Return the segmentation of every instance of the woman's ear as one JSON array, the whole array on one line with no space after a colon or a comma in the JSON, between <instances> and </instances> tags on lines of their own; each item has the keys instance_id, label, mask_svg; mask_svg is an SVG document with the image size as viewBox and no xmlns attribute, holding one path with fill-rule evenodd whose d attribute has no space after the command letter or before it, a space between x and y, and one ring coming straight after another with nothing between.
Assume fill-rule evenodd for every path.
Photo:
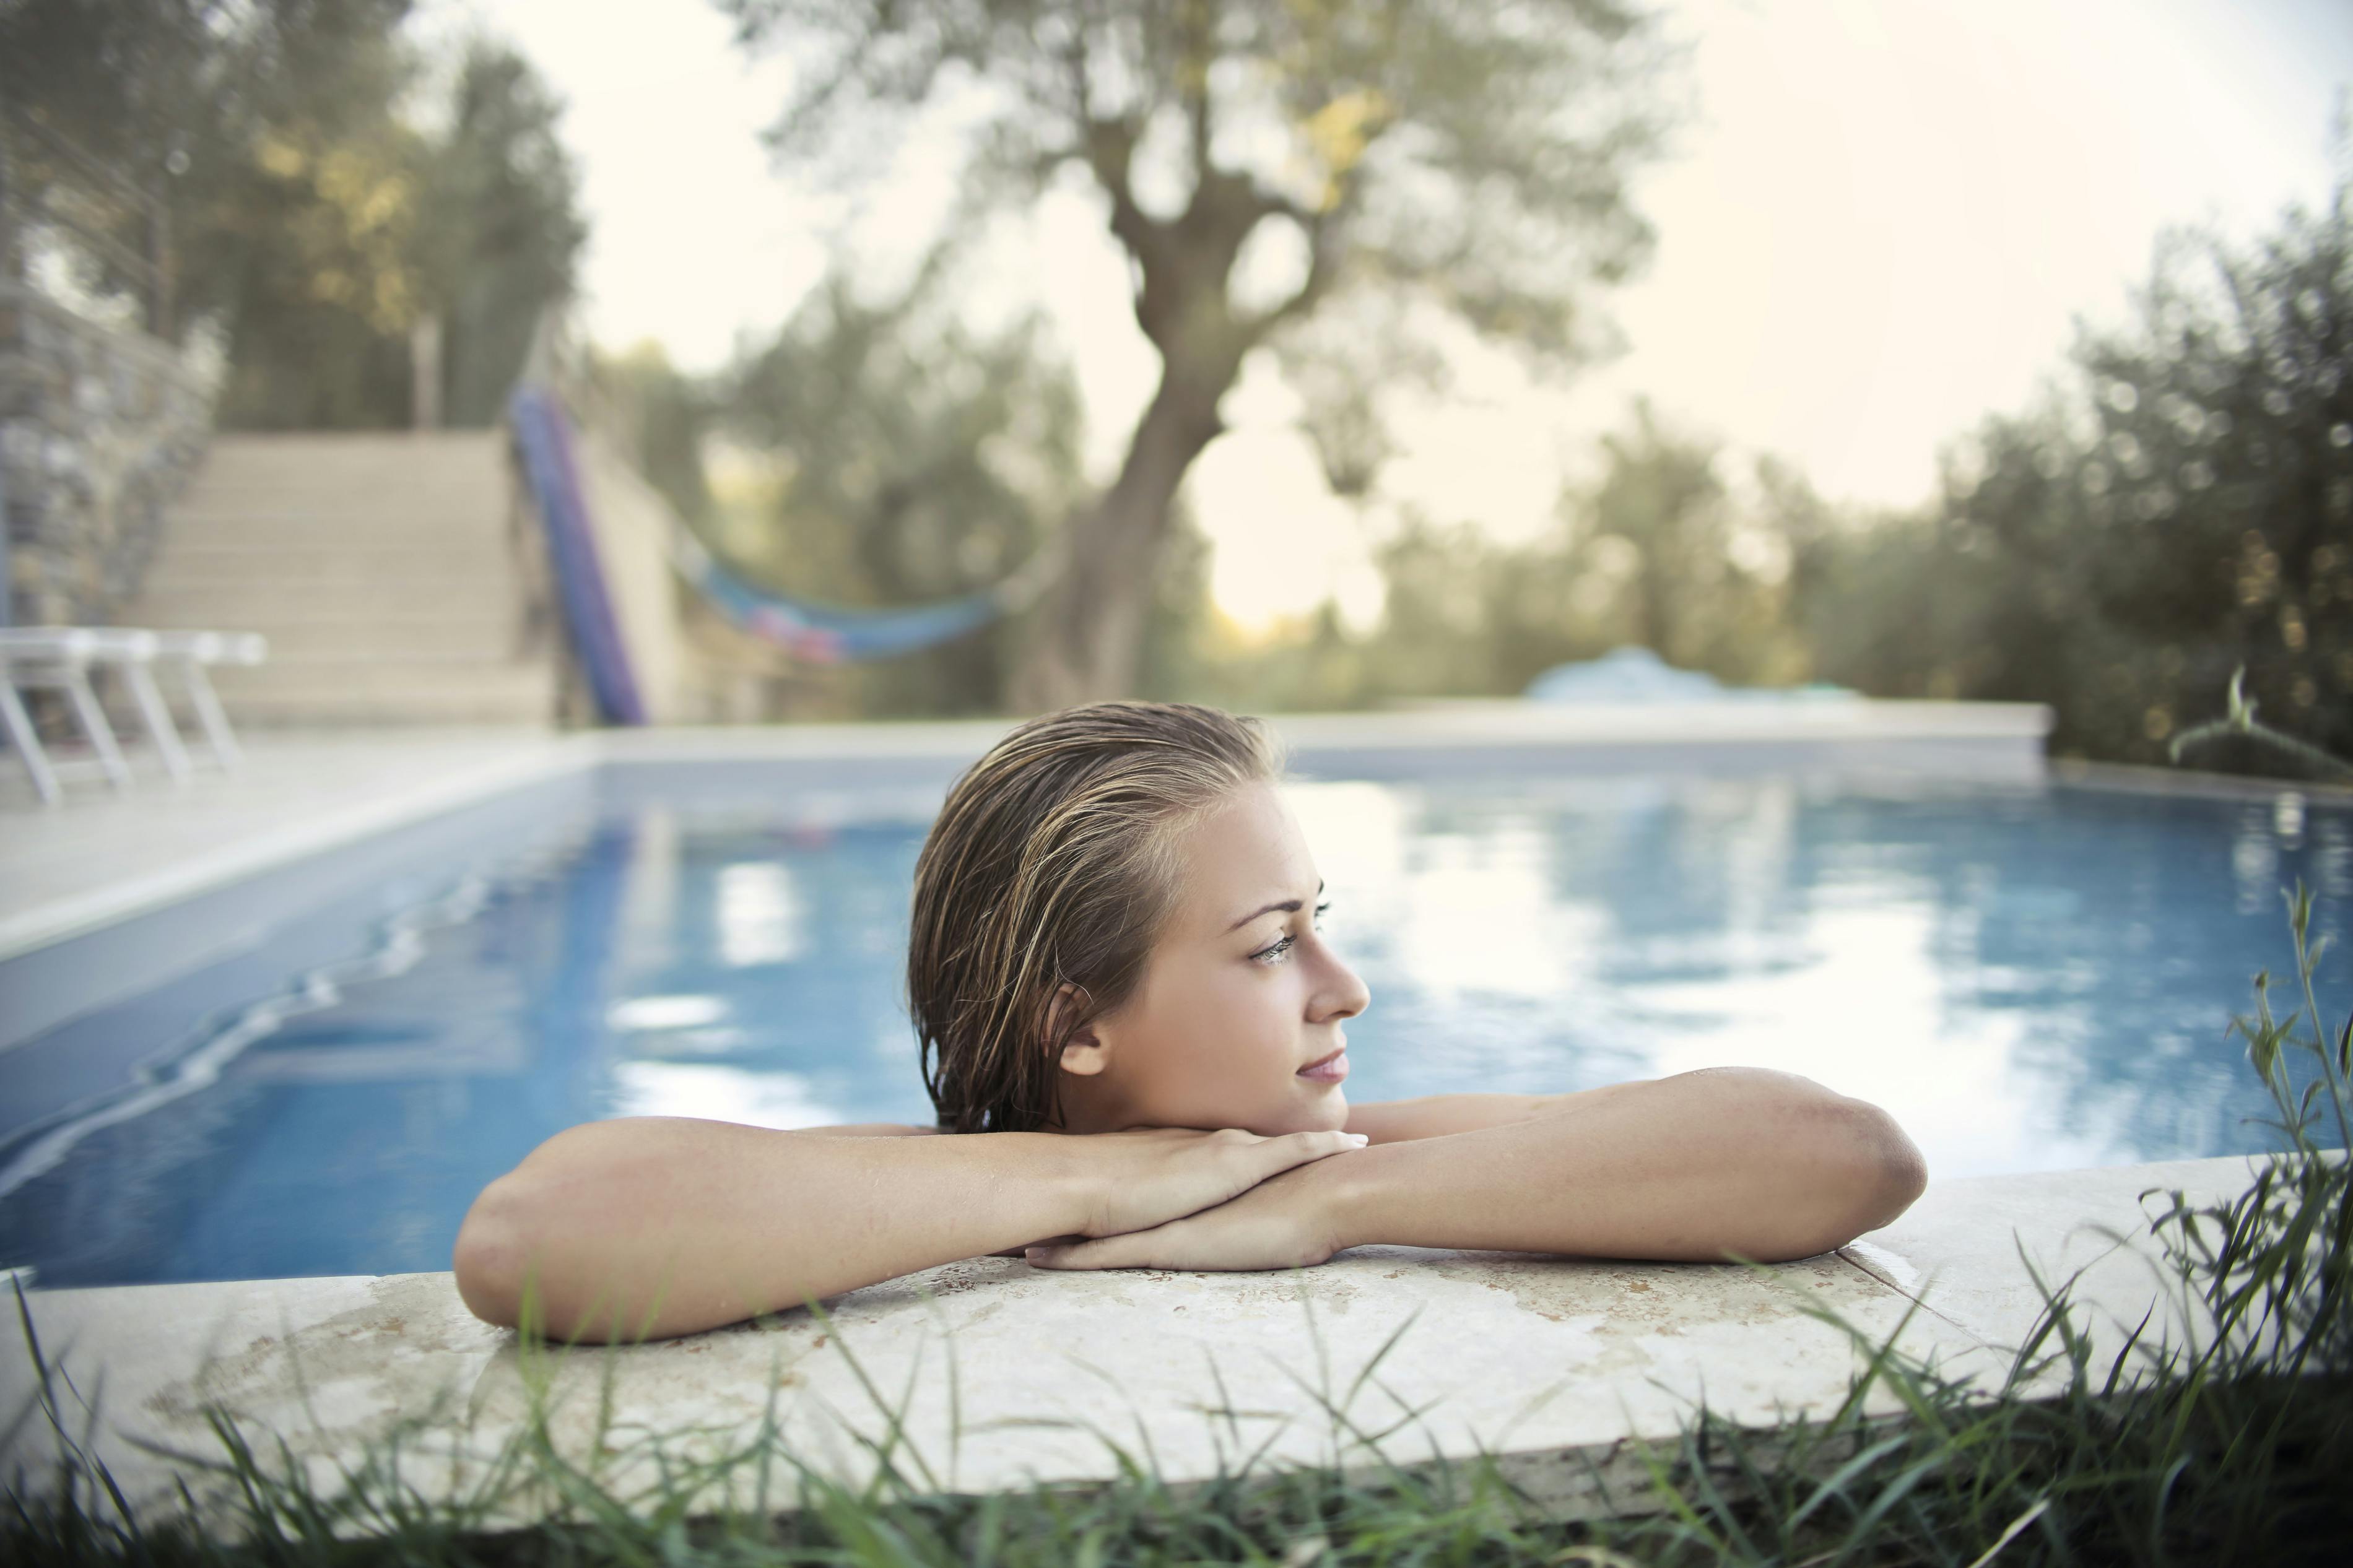
<instances>
[{"instance_id":1,"label":"woman's ear","mask_svg":"<svg viewBox=\"0 0 2353 1568\"><path fill-rule=\"evenodd\" d=\"M1093 1020L1075 1030L1062 1045L1058 1066L1063 1070L1084 1077L1097 1076L1107 1068L1109 1055L1100 1026L1101 1020ZM1046 1032L1049 1044L1061 1034L1062 1025L1070 1011L1082 1006L1083 993L1076 984L1066 983L1060 986L1049 1008Z\"/></svg>"}]
</instances>

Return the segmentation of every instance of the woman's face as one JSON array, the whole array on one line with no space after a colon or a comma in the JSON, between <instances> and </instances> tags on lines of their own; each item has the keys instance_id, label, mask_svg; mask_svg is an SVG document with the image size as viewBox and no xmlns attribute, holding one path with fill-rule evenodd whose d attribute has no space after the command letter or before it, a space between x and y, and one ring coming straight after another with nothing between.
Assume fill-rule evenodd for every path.
<instances>
[{"instance_id":1,"label":"woman's face","mask_svg":"<svg viewBox=\"0 0 2353 1568\"><path fill-rule=\"evenodd\" d=\"M1063 1054L1060 1087L1065 1125L1081 1133L1137 1126L1247 1129L1265 1135L1342 1127L1346 1116L1344 1021L1362 1012L1370 998L1364 983L1321 938L1315 925L1322 884L1297 825L1271 785L1252 784L1186 831L1176 846L1180 879L1177 901L1134 995L1118 1011L1097 1021Z\"/></svg>"}]
</instances>

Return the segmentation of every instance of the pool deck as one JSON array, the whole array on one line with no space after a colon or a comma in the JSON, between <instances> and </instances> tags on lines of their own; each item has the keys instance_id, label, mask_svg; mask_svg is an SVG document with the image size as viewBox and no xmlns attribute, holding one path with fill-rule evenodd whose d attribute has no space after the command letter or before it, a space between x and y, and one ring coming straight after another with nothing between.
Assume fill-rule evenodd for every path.
<instances>
[{"instance_id":1,"label":"pool deck","mask_svg":"<svg viewBox=\"0 0 2353 1568\"><path fill-rule=\"evenodd\" d=\"M2245 1187L2251 1162L2238 1158L1936 1183L1902 1221L1840 1252L1763 1271L1366 1247L1299 1275L1039 1274L1011 1259L959 1263L838 1298L823 1322L803 1309L767 1323L617 1352L536 1353L465 1313L446 1274L30 1291L25 1299L65 1408L135 1504L168 1498L177 1479L216 1505L218 1482L185 1455L215 1454L208 1408L280 1438L323 1485L369 1445L405 1432L405 1475L427 1495L463 1494L538 1400L551 1401L550 1435L572 1456L643 1479L642 1436L693 1446L741 1441L772 1411L804 1463L843 1479L864 1476L892 1420L903 1431L902 1473L957 1491L1113 1476L1124 1450L1181 1480L1239 1462L1373 1464L1364 1434L1383 1433L1379 1457L1406 1463L1492 1452L1533 1496L1569 1512L1641 1505L1640 1440L1669 1440L1698 1403L1746 1424L1836 1408L1861 1361L1857 1342L1820 1310L1974 1379L1996 1379L2043 1303L2038 1282L2075 1274L2099 1346L2116 1347L2159 1294L2141 1194L2158 1189L2217 1202ZM976 753L1001 726L928 724L637 733L413 732L343 737L258 736L243 774L43 811L0 803L0 959L18 956L441 811L603 763L901 757L947 764ZM1481 709L1282 721L1296 754L1334 763L1400 752L1481 761L1531 748L1627 768L1676 766L1717 752L2031 782L2042 778L2042 711L1933 703L1666 710ZM57 1459L29 1354L0 1346L0 1477L37 1489Z\"/></svg>"}]
</instances>

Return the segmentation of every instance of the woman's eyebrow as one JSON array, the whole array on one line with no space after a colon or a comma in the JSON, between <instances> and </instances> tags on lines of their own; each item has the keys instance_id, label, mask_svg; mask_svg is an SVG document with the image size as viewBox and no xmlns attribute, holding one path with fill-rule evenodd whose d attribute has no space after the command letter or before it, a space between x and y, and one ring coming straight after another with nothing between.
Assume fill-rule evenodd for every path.
<instances>
[{"instance_id":1,"label":"woman's eyebrow","mask_svg":"<svg viewBox=\"0 0 2353 1568\"><path fill-rule=\"evenodd\" d=\"M1229 933L1268 913L1274 912L1296 913L1303 907L1303 900L1295 898L1268 904L1233 921L1226 930ZM1326 886L1319 880L1317 895L1320 899Z\"/></svg>"}]
</instances>

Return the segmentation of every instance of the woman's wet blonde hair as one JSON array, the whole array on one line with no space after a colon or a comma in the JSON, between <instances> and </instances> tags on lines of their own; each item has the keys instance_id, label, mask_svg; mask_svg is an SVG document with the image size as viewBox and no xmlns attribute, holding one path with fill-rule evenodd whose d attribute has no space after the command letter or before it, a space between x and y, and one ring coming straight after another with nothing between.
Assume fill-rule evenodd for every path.
<instances>
[{"instance_id":1,"label":"woman's wet blonde hair","mask_svg":"<svg viewBox=\"0 0 2353 1568\"><path fill-rule=\"evenodd\" d=\"M908 973L910 1008L922 1047L924 1078L943 1131L1029 1131L1057 1126L1056 1072L1064 1045L1085 1026L1117 1010L1132 996L1177 894L1174 843L1181 830L1245 784L1276 779L1282 764L1273 741L1257 721L1196 705L1115 701L1074 708L1025 722L998 742L955 784L916 863Z\"/></svg>"}]
</instances>

